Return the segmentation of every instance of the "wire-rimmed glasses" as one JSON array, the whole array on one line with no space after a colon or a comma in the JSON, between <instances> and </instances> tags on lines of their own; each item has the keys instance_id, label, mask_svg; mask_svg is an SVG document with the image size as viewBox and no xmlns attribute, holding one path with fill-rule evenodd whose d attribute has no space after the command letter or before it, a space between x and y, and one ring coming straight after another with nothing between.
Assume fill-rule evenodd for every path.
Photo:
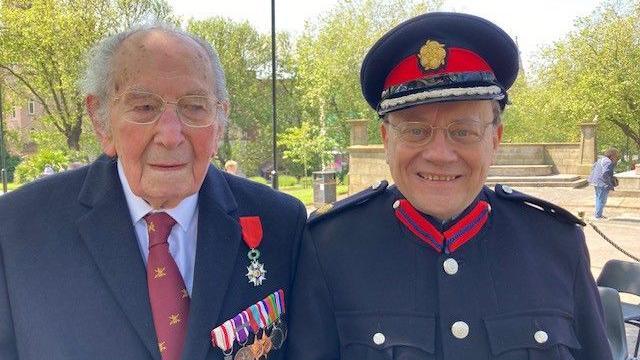
<instances>
[{"instance_id":1,"label":"wire-rimmed glasses","mask_svg":"<svg viewBox=\"0 0 640 360\"><path fill-rule=\"evenodd\" d=\"M154 123L164 111L167 104L172 104L176 106L176 112L179 119L187 126L197 128L210 126L216 120L217 114L217 109L223 106L221 102L211 97L199 95L190 95L182 96L174 102L168 101L156 94L142 91L128 91L119 96L114 99L115 102L120 101L123 108L122 118L126 121L136 124L146 125Z\"/></svg>"},{"instance_id":2,"label":"wire-rimmed glasses","mask_svg":"<svg viewBox=\"0 0 640 360\"><path fill-rule=\"evenodd\" d=\"M398 124L394 124L388 121L384 121L397 132L399 138L404 142L408 144L418 146L428 144L433 138L437 130L443 130L446 134L446 136L451 142L464 145L476 143L481 141L487 127L494 123L483 123L479 121L471 120L458 120L450 123L445 127L438 127L422 122L402 122Z\"/></svg>"}]
</instances>

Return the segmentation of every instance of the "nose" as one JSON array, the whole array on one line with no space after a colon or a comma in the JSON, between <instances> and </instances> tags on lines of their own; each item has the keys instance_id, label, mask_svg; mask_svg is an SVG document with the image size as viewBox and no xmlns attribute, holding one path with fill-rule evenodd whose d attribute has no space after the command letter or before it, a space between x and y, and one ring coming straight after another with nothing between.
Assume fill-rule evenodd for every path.
<instances>
[{"instance_id":1,"label":"nose","mask_svg":"<svg viewBox=\"0 0 640 360\"><path fill-rule=\"evenodd\" d=\"M457 157L454 146L447 137L446 130L441 128L437 128L432 135L432 139L424 146L421 152L421 157L428 161L436 163L442 163L451 162L457 160Z\"/></svg>"},{"instance_id":2,"label":"nose","mask_svg":"<svg viewBox=\"0 0 640 360\"><path fill-rule=\"evenodd\" d=\"M185 126L180 119L177 110L176 105L168 103L164 108L156 124L156 130L155 141L165 147L170 149L178 146L186 140L183 131Z\"/></svg>"}]
</instances>

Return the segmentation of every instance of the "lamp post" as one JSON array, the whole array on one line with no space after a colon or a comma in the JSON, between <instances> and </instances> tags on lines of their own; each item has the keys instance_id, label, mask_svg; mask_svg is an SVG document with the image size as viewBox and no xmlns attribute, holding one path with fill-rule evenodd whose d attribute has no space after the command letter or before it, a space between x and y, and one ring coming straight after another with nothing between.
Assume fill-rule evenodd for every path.
<instances>
[{"instance_id":1,"label":"lamp post","mask_svg":"<svg viewBox=\"0 0 640 360\"><path fill-rule=\"evenodd\" d=\"M277 132L276 109L276 50L275 17L275 0L271 0L271 40L272 62L272 128L273 160L272 181L272 187L277 190L278 188L277 156L277 140L276 136Z\"/></svg>"},{"instance_id":2,"label":"lamp post","mask_svg":"<svg viewBox=\"0 0 640 360\"><path fill-rule=\"evenodd\" d=\"M2 82L0 78L0 160L0 164L1 168L0 172L0 176L2 179L3 193L7 193L7 183L6 158L4 135L4 128L3 105Z\"/></svg>"}]
</instances>

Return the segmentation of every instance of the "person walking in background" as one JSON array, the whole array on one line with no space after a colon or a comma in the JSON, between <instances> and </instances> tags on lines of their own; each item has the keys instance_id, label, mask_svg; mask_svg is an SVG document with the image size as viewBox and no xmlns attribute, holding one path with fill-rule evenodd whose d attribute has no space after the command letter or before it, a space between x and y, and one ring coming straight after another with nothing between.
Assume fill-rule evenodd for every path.
<instances>
[{"instance_id":1,"label":"person walking in background","mask_svg":"<svg viewBox=\"0 0 640 360\"><path fill-rule=\"evenodd\" d=\"M614 176L614 170L617 162L620 158L619 151L615 148L610 148L605 151L604 156L600 156L593 166L588 181L595 189L595 208L594 217L597 219L607 218L602 214L607 201L609 191L612 191L617 184L617 181Z\"/></svg>"},{"instance_id":2,"label":"person walking in background","mask_svg":"<svg viewBox=\"0 0 640 360\"><path fill-rule=\"evenodd\" d=\"M55 170L53 169L51 165L46 165L41 174L41 177L45 177L46 176L55 174Z\"/></svg>"},{"instance_id":3,"label":"person walking in background","mask_svg":"<svg viewBox=\"0 0 640 360\"><path fill-rule=\"evenodd\" d=\"M238 164L236 161L232 160L228 160L227 162L226 160L224 167L226 172L230 174L242 177L246 177L246 176L243 172L238 169Z\"/></svg>"}]
</instances>

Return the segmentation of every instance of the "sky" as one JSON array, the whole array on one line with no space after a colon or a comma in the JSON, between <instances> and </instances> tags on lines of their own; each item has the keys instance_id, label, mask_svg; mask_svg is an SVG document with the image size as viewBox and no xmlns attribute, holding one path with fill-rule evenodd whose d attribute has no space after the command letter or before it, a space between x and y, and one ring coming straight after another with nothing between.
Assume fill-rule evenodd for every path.
<instances>
[{"instance_id":1,"label":"sky","mask_svg":"<svg viewBox=\"0 0 640 360\"><path fill-rule=\"evenodd\" d=\"M573 29L575 19L591 14L602 2L602 0L446 0L441 10L469 13L483 17L499 25L517 41L525 67L529 67L533 57L540 47L550 45L564 36ZM216 16L223 16L238 20L248 20L259 32L271 33L271 0L168 0L176 14L186 19L193 18L200 19ZM277 31L288 31L295 34L301 33L307 20L313 20L337 4L339 0L275 0Z\"/></svg>"}]
</instances>

